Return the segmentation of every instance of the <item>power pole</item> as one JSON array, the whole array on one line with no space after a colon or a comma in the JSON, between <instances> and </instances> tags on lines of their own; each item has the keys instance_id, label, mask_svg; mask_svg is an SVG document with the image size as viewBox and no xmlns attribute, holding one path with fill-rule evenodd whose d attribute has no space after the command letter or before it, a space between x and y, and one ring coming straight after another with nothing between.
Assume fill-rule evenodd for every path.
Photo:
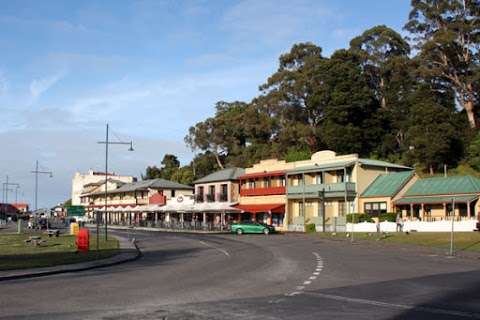
<instances>
[{"instance_id":1,"label":"power pole","mask_svg":"<svg viewBox=\"0 0 480 320\"><path fill-rule=\"evenodd\" d=\"M3 212L6 218L6 216L8 204L8 192L14 190L9 188L11 186L16 186L16 188L19 188L20 184L16 183L9 182L9 177L7 174L6 178L6 182L3 183L2 186L4 200L4 204L1 206L4 208Z\"/></svg>"},{"instance_id":2,"label":"power pole","mask_svg":"<svg viewBox=\"0 0 480 320\"><path fill-rule=\"evenodd\" d=\"M53 173L50 171L40 171L39 168L39 163L37 159L36 162L35 170L30 172L35 174L35 187L34 206L36 212L38 209L38 175L41 174L48 174L51 179L53 177ZM48 215L47 217L47 230L48 228Z\"/></svg>"}]
</instances>

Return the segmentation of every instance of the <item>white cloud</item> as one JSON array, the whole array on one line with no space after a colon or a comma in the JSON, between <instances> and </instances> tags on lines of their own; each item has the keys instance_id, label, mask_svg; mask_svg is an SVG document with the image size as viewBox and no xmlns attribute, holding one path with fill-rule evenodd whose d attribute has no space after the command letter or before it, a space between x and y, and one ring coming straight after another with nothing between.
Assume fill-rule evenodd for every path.
<instances>
[{"instance_id":1,"label":"white cloud","mask_svg":"<svg viewBox=\"0 0 480 320\"><path fill-rule=\"evenodd\" d=\"M225 14L223 18L224 29L230 32L237 40L248 42L253 45L258 45L258 40L264 44L274 44L295 40L299 37L304 39L311 36L318 31L318 27L326 22L333 14L331 10L318 1L286 1L266 0L262 1L250 0L245 0L230 8Z\"/></svg>"},{"instance_id":2,"label":"white cloud","mask_svg":"<svg viewBox=\"0 0 480 320\"><path fill-rule=\"evenodd\" d=\"M0 71L0 97L5 96L7 93L8 89L8 85L6 77Z\"/></svg>"},{"instance_id":3,"label":"white cloud","mask_svg":"<svg viewBox=\"0 0 480 320\"><path fill-rule=\"evenodd\" d=\"M33 204L33 175L29 172L34 168L35 160L39 160L41 167L53 171L53 177L43 176L39 178L39 206L50 206L70 198L71 180L76 171L85 172L90 168L102 171L104 164L104 146L95 143L103 138L104 133L100 131L88 130L71 130L65 129L59 130L23 129L0 133L0 140L10 142L3 145L2 158L0 162L0 172L7 174L11 180L20 184L21 189L25 194L25 200ZM134 136L121 132L121 135L133 140L135 151L131 152L120 146L111 148L109 166L113 172L138 176L143 172L148 165L159 164L165 153L176 154L184 165L191 160L191 154L182 142L163 139L147 139Z\"/></svg>"},{"instance_id":4,"label":"white cloud","mask_svg":"<svg viewBox=\"0 0 480 320\"><path fill-rule=\"evenodd\" d=\"M42 94L48 90L53 86L60 80L65 76L65 71L61 71L49 76L43 78L37 79L32 80L29 87L31 96L32 96L32 102L39 98Z\"/></svg>"}]
</instances>

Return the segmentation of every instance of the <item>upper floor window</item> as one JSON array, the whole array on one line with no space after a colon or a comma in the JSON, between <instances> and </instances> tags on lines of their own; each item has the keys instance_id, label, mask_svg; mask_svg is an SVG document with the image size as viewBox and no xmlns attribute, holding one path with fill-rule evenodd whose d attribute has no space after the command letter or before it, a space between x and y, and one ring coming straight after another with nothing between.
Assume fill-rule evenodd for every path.
<instances>
[{"instance_id":1,"label":"upper floor window","mask_svg":"<svg viewBox=\"0 0 480 320\"><path fill-rule=\"evenodd\" d=\"M171 190L171 197L174 198L175 196L175 190Z\"/></svg>"},{"instance_id":2,"label":"upper floor window","mask_svg":"<svg viewBox=\"0 0 480 320\"><path fill-rule=\"evenodd\" d=\"M268 188L271 187L271 181L269 177L265 177L263 180L263 184L264 188Z\"/></svg>"},{"instance_id":3,"label":"upper floor window","mask_svg":"<svg viewBox=\"0 0 480 320\"><path fill-rule=\"evenodd\" d=\"M209 194L213 195L214 193L215 195L215 187L216 186L213 185L209 186Z\"/></svg>"},{"instance_id":4,"label":"upper floor window","mask_svg":"<svg viewBox=\"0 0 480 320\"><path fill-rule=\"evenodd\" d=\"M279 186L284 187L286 186L286 180L285 176L280 176L279 179Z\"/></svg>"},{"instance_id":5,"label":"upper floor window","mask_svg":"<svg viewBox=\"0 0 480 320\"><path fill-rule=\"evenodd\" d=\"M315 183L318 184L323 184L323 179L322 174L319 174L315 176Z\"/></svg>"}]
</instances>

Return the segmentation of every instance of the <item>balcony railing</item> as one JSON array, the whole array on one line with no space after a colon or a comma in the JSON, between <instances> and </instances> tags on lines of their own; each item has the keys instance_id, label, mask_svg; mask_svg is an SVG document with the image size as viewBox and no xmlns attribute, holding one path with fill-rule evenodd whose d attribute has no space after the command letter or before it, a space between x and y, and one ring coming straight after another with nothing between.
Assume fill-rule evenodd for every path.
<instances>
[{"instance_id":1,"label":"balcony railing","mask_svg":"<svg viewBox=\"0 0 480 320\"><path fill-rule=\"evenodd\" d=\"M195 197L195 202L199 203L203 203L204 201L204 195L202 194L196 194Z\"/></svg>"},{"instance_id":2,"label":"balcony railing","mask_svg":"<svg viewBox=\"0 0 480 320\"><path fill-rule=\"evenodd\" d=\"M255 196L276 195L281 195L286 193L286 189L283 185L279 187L271 187L261 188L241 189L240 191L240 195L243 196Z\"/></svg>"},{"instance_id":3,"label":"balcony railing","mask_svg":"<svg viewBox=\"0 0 480 320\"><path fill-rule=\"evenodd\" d=\"M292 197L303 195L315 197L319 197L319 192L325 191L325 197L330 197L341 196L345 191L350 194L356 192L356 183L348 182L344 183L342 182L340 183L311 184L305 185L305 186L301 184L296 186L287 186L287 195Z\"/></svg>"},{"instance_id":4,"label":"balcony railing","mask_svg":"<svg viewBox=\"0 0 480 320\"><path fill-rule=\"evenodd\" d=\"M227 202L228 200L228 194L224 193L221 193L217 194L217 201L222 202Z\"/></svg>"}]
</instances>

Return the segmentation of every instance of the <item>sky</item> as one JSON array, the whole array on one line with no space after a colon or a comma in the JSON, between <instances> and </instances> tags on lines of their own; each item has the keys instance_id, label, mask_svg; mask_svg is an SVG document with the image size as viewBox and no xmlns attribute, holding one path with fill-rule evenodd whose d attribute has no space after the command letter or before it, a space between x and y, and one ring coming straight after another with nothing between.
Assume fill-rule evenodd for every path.
<instances>
[{"instance_id":1,"label":"sky","mask_svg":"<svg viewBox=\"0 0 480 320\"><path fill-rule=\"evenodd\" d=\"M184 144L184 138L190 126L213 115L216 101L250 101L258 92L258 87L277 69L279 56L289 50L294 43L309 41L321 47L326 57L337 49L348 47L349 40L375 25L384 24L400 32L407 19L410 8L409 0L343 0L339 1L305 0L266 0L130 1L116 0L94 1L19 0L0 2L0 182L5 182L7 174L10 181L20 184L19 200L33 204L34 176L31 172L37 159L43 171L53 171L53 177L39 175L39 207L51 206L70 198L72 178L76 171L85 172L90 168L101 171L104 167L104 146L96 143L104 139L106 122L110 124L113 140L133 140L135 151L130 153L125 146L111 146L109 167L116 173L140 176L147 165L158 165L166 152L176 154L184 165L193 158L193 152ZM8 192L9 201L15 198L14 192Z\"/></svg>"}]
</instances>

